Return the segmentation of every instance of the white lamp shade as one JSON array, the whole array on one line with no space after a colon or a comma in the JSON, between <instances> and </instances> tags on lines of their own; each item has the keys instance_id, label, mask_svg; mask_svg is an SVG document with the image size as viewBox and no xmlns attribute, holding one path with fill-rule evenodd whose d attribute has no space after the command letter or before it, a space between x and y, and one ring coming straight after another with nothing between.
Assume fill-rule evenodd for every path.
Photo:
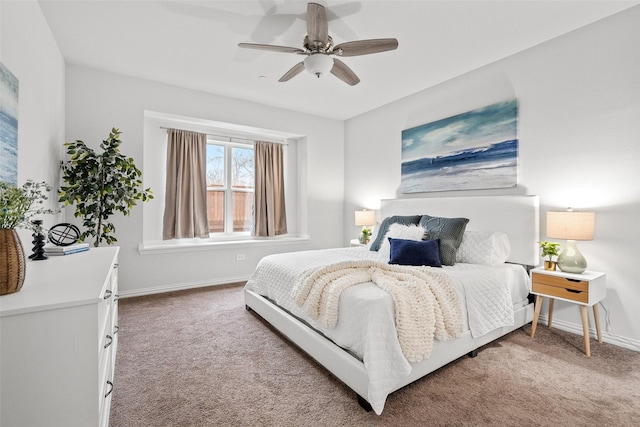
<instances>
[{"instance_id":1,"label":"white lamp shade","mask_svg":"<svg viewBox=\"0 0 640 427\"><path fill-rule=\"evenodd\" d=\"M316 75L318 78L327 73L332 69L333 65L333 59L327 55L320 53L315 54L311 54L305 58L304 63L305 69L312 74Z\"/></svg>"},{"instance_id":2,"label":"white lamp shade","mask_svg":"<svg viewBox=\"0 0 640 427\"><path fill-rule=\"evenodd\" d=\"M562 212L547 212L547 229L546 233L547 237L570 240L593 240L595 219L595 212L577 212L569 210Z\"/></svg>"},{"instance_id":3,"label":"white lamp shade","mask_svg":"<svg viewBox=\"0 0 640 427\"><path fill-rule=\"evenodd\" d=\"M355 226L371 226L375 225L375 211L371 210L363 210L359 211L355 211Z\"/></svg>"}]
</instances>

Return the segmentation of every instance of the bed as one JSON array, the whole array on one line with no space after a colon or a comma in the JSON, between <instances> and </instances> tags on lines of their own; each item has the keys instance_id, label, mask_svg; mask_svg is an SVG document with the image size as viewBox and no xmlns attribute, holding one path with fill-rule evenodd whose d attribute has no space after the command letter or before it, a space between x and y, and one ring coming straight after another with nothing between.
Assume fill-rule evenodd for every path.
<instances>
[{"instance_id":1,"label":"bed","mask_svg":"<svg viewBox=\"0 0 640 427\"><path fill-rule=\"evenodd\" d=\"M386 247L374 252L368 247L340 248L271 255L262 259L244 289L245 307L264 319L323 366L354 391L361 406L381 415L388 395L439 368L467 354L474 356L478 348L532 321L533 305L528 297L529 290L528 267L538 265L539 259L536 242L539 238L539 201L537 196L517 196L458 197L385 200L381 202L380 219L416 217L425 218L468 218L454 265L444 265L440 268L422 267L384 266L389 260ZM324 316L314 316L294 299L300 295L301 277L339 265L362 265L382 269L420 270L420 274L430 274L447 281L456 292L455 305L459 304L464 310L459 331L442 340L434 340L419 357L407 356L409 329L396 319L398 297L375 280L351 284L343 289L333 311L325 310ZM486 237L508 239L508 249L493 261L475 261L473 243L486 245ZM374 246L386 240L388 228L379 227L382 238L372 240ZM487 253L476 248L475 253ZM443 248L442 240L438 240L439 247ZM477 315L478 308L485 313Z\"/></svg>"}]
</instances>

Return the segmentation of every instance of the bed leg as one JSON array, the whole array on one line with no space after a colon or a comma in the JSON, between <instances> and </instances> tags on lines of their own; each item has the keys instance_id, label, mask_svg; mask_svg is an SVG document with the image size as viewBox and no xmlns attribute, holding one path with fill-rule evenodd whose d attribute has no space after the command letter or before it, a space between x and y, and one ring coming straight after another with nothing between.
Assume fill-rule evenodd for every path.
<instances>
[{"instance_id":1,"label":"bed leg","mask_svg":"<svg viewBox=\"0 0 640 427\"><path fill-rule=\"evenodd\" d=\"M357 395L357 399L359 404L365 411L370 412L372 411L372 408L368 401L366 400L358 394Z\"/></svg>"},{"instance_id":2,"label":"bed leg","mask_svg":"<svg viewBox=\"0 0 640 427\"><path fill-rule=\"evenodd\" d=\"M478 351L479 350L475 349L474 350L468 353L468 356L472 358L473 358L477 357L478 353Z\"/></svg>"},{"instance_id":3,"label":"bed leg","mask_svg":"<svg viewBox=\"0 0 640 427\"><path fill-rule=\"evenodd\" d=\"M245 304L245 309L248 311L252 311L252 310L249 306Z\"/></svg>"}]
</instances>

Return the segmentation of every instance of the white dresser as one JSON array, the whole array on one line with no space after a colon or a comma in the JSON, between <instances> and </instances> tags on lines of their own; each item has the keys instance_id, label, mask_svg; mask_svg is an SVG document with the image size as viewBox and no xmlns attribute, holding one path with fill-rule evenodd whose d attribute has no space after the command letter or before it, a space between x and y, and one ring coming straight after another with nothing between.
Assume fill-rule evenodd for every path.
<instances>
[{"instance_id":1,"label":"white dresser","mask_svg":"<svg viewBox=\"0 0 640 427\"><path fill-rule=\"evenodd\" d=\"M0 427L48 426L108 427L117 343L118 247L92 248L88 251L62 256L51 256L45 261L27 261L26 276L23 288L15 294L0 296Z\"/></svg>"}]
</instances>

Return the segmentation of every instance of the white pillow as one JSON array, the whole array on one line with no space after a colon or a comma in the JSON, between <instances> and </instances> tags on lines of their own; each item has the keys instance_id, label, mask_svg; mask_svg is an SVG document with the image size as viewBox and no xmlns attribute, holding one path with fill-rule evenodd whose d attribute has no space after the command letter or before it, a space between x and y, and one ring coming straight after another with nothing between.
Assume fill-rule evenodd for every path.
<instances>
[{"instance_id":1,"label":"white pillow","mask_svg":"<svg viewBox=\"0 0 640 427\"><path fill-rule=\"evenodd\" d=\"M470 231L468 230L464 232L462 241L457 251L456 262L489 265L497 265L506 262L510 254L510 246L507 234L500 232L486 232Z\"/></svg>"},{"instance_id":2,"label":"white pillow","mask_svg":"<svg viewBox=\"0 0 640 427\"><path fill-rule=\"evenodd\" d=\"M405 225L399 223L395 223L390 225L386 234L382 242L378 253L388 261L390 257L390 244L388 240L389 237L399 239L419 241L422 240L425 234L425 229L417 224Z\"/></svg>"}]
</instances>

